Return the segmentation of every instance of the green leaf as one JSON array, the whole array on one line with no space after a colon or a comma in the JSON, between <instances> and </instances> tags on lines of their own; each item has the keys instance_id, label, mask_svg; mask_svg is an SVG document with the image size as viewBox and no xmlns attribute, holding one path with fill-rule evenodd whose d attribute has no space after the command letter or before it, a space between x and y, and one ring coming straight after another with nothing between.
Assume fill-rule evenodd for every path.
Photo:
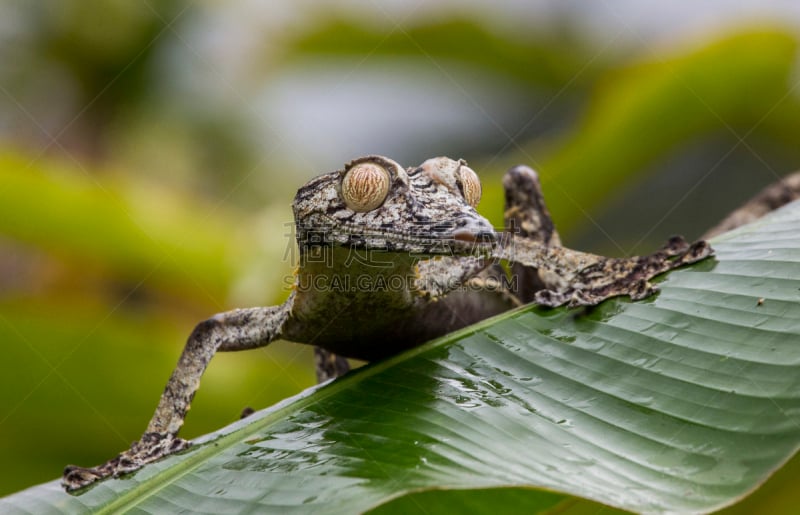
<instances>
[{"instance_id":1,"label":"green leaf","mask_svg":"<svg viewBox=\"0 0 800 515\"><path fill-rule=\"evenodd\" d=\"M800 203L795 203L758 222L715 239L716 257L668 275L659 295L644 302L610 301L590 310L524 308L478 324L294 398L204 438L191 451L154 464L128 478L103 482L79 496L67 496L54 481L0 500L0 511L14 513L101 510L240 512L351 513L380 507L379 513L397 513L423 502L425 513L447 513L449 504L478 512L492 505L497 512L533 512L573 506L575 496L638 512L707 512L735 502L755 489L800 447L800 286Z\"/></svg>"}]
</instances>

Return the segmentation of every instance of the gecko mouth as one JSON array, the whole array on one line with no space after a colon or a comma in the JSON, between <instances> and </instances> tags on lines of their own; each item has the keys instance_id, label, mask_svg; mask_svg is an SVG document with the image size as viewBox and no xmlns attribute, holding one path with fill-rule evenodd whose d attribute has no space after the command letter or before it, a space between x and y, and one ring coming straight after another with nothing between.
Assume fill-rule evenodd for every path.
<instances>
[{"instance_id":1,"label":"gecko mouth","mask_svg":"<svg viewBox=\"0 0 800 515\"><path fill-rule=\"evenodd\" d=\"M454 240L472 243L495 243L498 239L497 234L493 231L483 231L475 232L467 230L461 230L453 233L452 237Z\"/></svg>"},{"instance_id":2,"label":"gecko mouth","mask_svg":"<svg viewBox=\"0 0 800 515\"><path fill-rule=\"evenodd\" d=\"M455 252L459 254L468 254L479 253L483 250L493 249L499 239L494 231L478 231L460 230L447 234L441 234L421 235L396 231L365 231L361 228L355 228L354 232L350 232L346 244L391 250L410 250L419 251L422 247L427 252L448 254ZM381 245L381 240L386 243Z\"/></svg>"},{"instance_id":3,"label":"gecko mouth","mask_svg":"<svg viewBox=\"0 0 800 515\"><path fill-rule=\"evenodd\" d=\"M301 246L332 245L384 251L455 255L470 255L485 254L495 247L499 238L496 232L487 224L466 224L456 229L451 226L449 231L433 230L426 233L400 231L394 228L384 227L379 230L367 228L359 224L349 224L326 217L331 224L323 227L298 227L298 242Z\"/></svg>"}]
</instances>

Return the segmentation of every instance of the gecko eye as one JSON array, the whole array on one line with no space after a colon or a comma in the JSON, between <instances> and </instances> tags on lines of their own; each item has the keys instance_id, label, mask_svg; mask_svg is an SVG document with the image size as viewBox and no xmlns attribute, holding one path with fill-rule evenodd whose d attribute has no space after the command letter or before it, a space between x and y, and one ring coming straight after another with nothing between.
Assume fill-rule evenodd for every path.
<instances>
[{"instance_id":1,"label":"gecko eye","mask_svg":"<svg viewBox=\"0 0 800 515\"><path fill-rule=\"evenodd\" d=\"M476 173L470 168L462 164L459 169L459 179L458 184L465 199L468 204L473 207L476 207L480 201L482 193L481 183Z\"/></svg>"},{"instance_id":2,"label":"gecko eye","mask_svg":"<svg viewBox=\"0 0 800 515\"><path fill-rule=\"evenodd\" d=\"M375 163L369 162L363 162L354 166L347 171L341 183L341 196L348 208L357 212L367 212L379 207L385 200L389 192L391 179L388 171Z\"/></svg>"}]
</instances>

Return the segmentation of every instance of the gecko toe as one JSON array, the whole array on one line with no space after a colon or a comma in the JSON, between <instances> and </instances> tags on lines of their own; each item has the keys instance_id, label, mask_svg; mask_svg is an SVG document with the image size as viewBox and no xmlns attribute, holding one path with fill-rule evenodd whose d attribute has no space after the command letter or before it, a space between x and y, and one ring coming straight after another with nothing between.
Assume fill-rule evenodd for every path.
<instances>
[{"instance_id":1,"label":"gecko toe","mask_svg":"<svg viewBox=\"0 0 800 515\"><path fill-rule=\"evenodd\" d=\"M657 287L651 284L646 280L640 280L633 284L629 293L630 298L635 301L644 299L654 294L659 291Z\"/></svg>"},{"instance_id":2,"label":"gecko toe","mask_svg":"<svg viewBox=\"0 0 800 515\"><path fill-rule=\"evenodd\" d=\"M696 262L701 260L713 254L714 252L713 248L704 240L693 242L676 260L676 267Z\"/></svg>"},{"instance_id":3,"label":"gecko toe","mask_svg":"<svg viewBox=\"0 0 800 515\"><path fill-rule=\"evenodd\" d=\"M570 295L569 300L568 307L573 308L578 307L595 305L602 301L605 297L601 295L598 295L593 292L580 290L576 290Z\"/></svg>"},{"instance_id":4,"label":"gecko toe","mask_svg":"<svg viewBox=\"0 0 800 515\"><path fill-rule=\"evenodd\" d=\"M662 248L661 250L665 252L668 256L675 256L685 252L690 248L690 244L685 240L685 238L679 235L673 235Z\"/></svg>"},{"instance_id":5,"label":"gecko toe","mask_svg":"<svg viewBox=\"0 0 800 515\"><path fill-rule=\"evenodd\" d=\"M102 474L98 473L95 469L82 467L73 465L67 465L64 470L61 483L68 492L72 492L83 488L102 478Z\"/></svg>"},{"instance_id":6,"label":"gecko toe","mask_svg":"<svg viewBox=\"0 0 800 515\"><path fill-rule=\"evenodd\" d=\"M714 254L714 250L708 242L704 240L700 240L692 244L688 252L694 260L699 260Z\"/></svg>"},{"instance_id":7,"label":"gecko toe","mask_svg":"<svg viewBox=\"0 0 800 515\"><path fill-rule=\"evenodd\" d=\"M545 289L537 291L534 296L534 301L536 304L554 308L563 305L569 300L569 296L563 293Z\"/></svg>"}]
</instances>

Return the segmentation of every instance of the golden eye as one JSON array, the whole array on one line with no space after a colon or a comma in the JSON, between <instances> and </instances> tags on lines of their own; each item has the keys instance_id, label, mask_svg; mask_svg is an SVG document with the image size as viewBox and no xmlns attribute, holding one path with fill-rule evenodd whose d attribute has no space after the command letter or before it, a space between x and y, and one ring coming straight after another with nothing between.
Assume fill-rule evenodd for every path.
<instances>
[{"instance_id":1,"label":"golden eye","mask_svg":"<svg viewBox=\"0 0 800 515\"><path fill-rule=\"evenodd\" d=\"M467 203L472 207L476 207L480 201L482 193L481 183L476 173L470 168L465 165L461 165L459 169L460 183L462 193Z\"/></svg>"},{"instance_id":2,"label":"golden eye","mask_svg":"<svg viewBox=\"0 0 800 515\"><path fill-rule=\"evenodd\" d=\"M348 208L357 212L367 212L379 207L385 200L389 192L391 179L388 171L382 167L372 162L363 162L354 166L347 171L341 183L341 196Z\"/></svg>"}]
</instances>

